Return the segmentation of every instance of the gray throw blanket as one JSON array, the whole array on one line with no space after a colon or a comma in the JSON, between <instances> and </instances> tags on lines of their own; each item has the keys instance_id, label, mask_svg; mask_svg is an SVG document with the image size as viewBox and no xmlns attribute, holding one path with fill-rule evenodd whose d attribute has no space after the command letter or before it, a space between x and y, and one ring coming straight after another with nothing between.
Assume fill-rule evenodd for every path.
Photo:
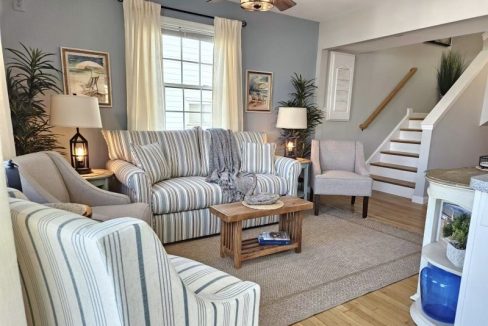
<instances>
[{"instance_id":1,"label":"gray throw blanket","mask_svg":"<svg viewBox=\"0 0 488 326\"><path fill-rule=\"evenodd\" d=\"M225 203L241 201L245 195L254 192L256 185L256 176L252 174L245 174L243 175L239 173L241 164L238 145L232 131L223 129L209 129L211 137L210 150L210 163L209 161L210 174L205 181L218 184L221 188L223 193L223 199Z\"/></svg>"}]
</instances>

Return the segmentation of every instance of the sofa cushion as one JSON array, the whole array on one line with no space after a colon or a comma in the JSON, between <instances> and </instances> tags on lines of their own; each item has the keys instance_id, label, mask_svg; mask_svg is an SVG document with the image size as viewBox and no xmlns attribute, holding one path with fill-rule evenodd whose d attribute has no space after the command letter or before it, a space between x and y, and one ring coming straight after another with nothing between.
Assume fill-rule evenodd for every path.
<instances>
[{"instance_id":1,"label":"sofa cushion","mask_svg":"<svg viewBox=\"0 0 488 326\"><path fill-rule=\"evenodd\" d=\"M324 173L315 177L314 192L319 195L339 195L362 196L370 196L372 191L372 179L368 176L359 175L353 172L337 170L330 170L322 172Z\"/></svg>"},{"instance_id":2,"label":"sofa cushion","mask_svg":"<svg viewBox=\"0 0 488 326\"><path fill-rule=\"evenodd\" d=\"M114 160L121 159L136 164L130 149L131 144L143 145L159 142L163 147L164 152L170 163L171 173L171 177L194 176L202 176L206 175L206 169L202 167L200 133L201 131L197 128L187 130L169 131L138 131L116 130L103 130L103 134L107 143L110 160Z\"/></svg>"},{"instance_id":3,"label":"sofa cushion","mask_svg":"<svg viewBox=\"0 0 488 326\"><path fill-rule=\"evenodd\" d=\"M276 144L272 143L265 144L249 143L245 143L242 145L241 172L264 174L276 174L274 161L276 146Z\"/></svg>"},{"instance_id":4,"label":"sofa cushion","mask_svg":"<svg viewBox=\"0 0 488 326\"><path fill-rule=\"evenodd\" d=\"M200 139L202 140L200 146L202 154L202 175L209 175L210 173L209 169L210 153L210 145L211 139L210 132L200 128L197 132L200 132ZM242 144L247 143L266 143L266 135L265 133L250 131L243 131L239 132L235 132L233 133L237 143L239 150L239 155L241 155L242 148Z\"/></svg>"},{"instance_id":5,"label":"sofa cushion","mask_svg":"<svg viewBox=\"0 0 488 326\"><path fill-rule=\"evenodd\" d=\"M217 184L205 182L205 177L193 176L195 177L183 177L166 180L156 183L152 188L152 209L154 214L163 214L207 208L211 206L223 203L223 198L221 188ZM285 178L280 177L273 175L267 175L257 174L257 185L256 192L269 192L283 195L287 193L287 182Z\"/></svg>"},{"instance_id":6,"label":"sofa cushion","mask_svg":"<svg viewBox=\"0 0 488 326\"><path fill-rule=\"evenodd\" d=\"M131 148L133 157L135 161L137 166L146 172L150 177L153 184L160 181L165 180L170 178L171 172L168 159L167 160L166 156L163 151L161 143L153 143L148 145L138 145L132 144Z\"/></svg>"},{"instance_id":7,"label":"sofa cushion","mask_svg":"<svg viewBox=\"0 0 488 326\"><path fill-rule=\"evenodd\" d=\"M195 176L191 177L181 177L162 181L152 186L152 209L155 214L159 214L172 213L182 211L199 209L222 203L222 192L220 187L216 184L206 182L204 177Z\"/></svg>"}]
</instances>

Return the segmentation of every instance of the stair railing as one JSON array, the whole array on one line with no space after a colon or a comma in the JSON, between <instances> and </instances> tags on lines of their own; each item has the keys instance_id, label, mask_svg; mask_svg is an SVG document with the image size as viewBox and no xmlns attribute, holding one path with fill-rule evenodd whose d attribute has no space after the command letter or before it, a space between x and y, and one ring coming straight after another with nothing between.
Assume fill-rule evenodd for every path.
<instances>
[{"instance_id":1,"label":"stair railing","mask_svg":"<svg viewBox=\"0 0 488 326\"><path fill-rule=\"evenodd\" d=\"M359 125L359 127L362 131L368 127L385 108L391 101L399 92L417 71L417 67L412 67L407 73L399 82L395 87L385 98L371 114L364 122Z\"/></svg>"}]
</instances>

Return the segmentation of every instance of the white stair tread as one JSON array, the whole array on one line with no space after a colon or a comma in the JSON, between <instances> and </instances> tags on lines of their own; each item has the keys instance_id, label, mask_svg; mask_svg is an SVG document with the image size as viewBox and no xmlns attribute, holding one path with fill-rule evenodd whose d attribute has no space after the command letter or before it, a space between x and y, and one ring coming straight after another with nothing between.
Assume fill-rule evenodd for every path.
<instances>
[{"instance_id":1,"label":"white stair tread","mask_svg":"<svg viewBox=\"0 0 488 326\"><path fill-rule=\"evenodd\" d=\"M408 152L396 151L385 150L380 152L383 154L393 155L409 157L419 158L419 154L415 153Z\"/></svg>"},{"instance_id":2,"label":"white stair tread","mask_svg":"<svg viewBox=\"0 0 488 326\"><path fill-rule=\"evenodd\" d=\"M399 170L411 172L417 173L417 168L409 166L402 165L389 163L383 162L374 162L369 164L371 165L386 168L394 169Z\"/></svg>"},{"instance_id":3,"label":"white stair tread","mask_svg":"<svg viewBox=\"0 0 488 326\"><path fill-rule=\"evenodd\" d=\"M381 182L387 183L399 186L410 188L415 188L415 183L413 182L406 181L392 178L376 175L370 175L372 179L376 181Z\"/></svg>"}]
</instances>

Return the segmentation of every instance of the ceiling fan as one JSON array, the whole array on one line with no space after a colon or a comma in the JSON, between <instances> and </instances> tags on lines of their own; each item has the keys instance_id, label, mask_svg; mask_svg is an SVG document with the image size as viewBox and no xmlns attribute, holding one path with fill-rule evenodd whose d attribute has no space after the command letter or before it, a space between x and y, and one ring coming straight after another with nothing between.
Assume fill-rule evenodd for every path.
<instances>
[{"instance_id":1,"label":"ceiling fan","mask_svg":"<svg viewBox=\"0 0 488 326\"><path fill-rule=\"evenodd\" d=\"M271 10L274 6L280 10L280 11L284 11L291 8L297 4L292 0L240 0L240 4L241 8L247 11L267 11ZM222 0L207 0L207 2L219 2Z\"/></svg>"}]
</instances>

